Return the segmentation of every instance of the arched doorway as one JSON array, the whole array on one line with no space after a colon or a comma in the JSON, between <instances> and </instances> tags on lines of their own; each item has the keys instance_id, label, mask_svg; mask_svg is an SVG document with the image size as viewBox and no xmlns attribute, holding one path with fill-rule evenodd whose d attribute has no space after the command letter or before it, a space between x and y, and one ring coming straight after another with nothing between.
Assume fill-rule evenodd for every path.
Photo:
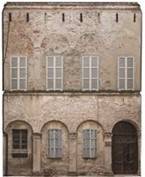
<instances>
[{"instance_id":1,"label":"arched doorway","mask_svg":"<svg viewBox=\"0 0 145 177\"><path fill-rule=\"evenodd\" d=\"M116 124L113 129L112 144L112 169L115 175L116 174L136 174L138 169L138 147L137 132L136 128L131 124L127 122L123 121L121 121Z\"/></svg>"}]
</instances>

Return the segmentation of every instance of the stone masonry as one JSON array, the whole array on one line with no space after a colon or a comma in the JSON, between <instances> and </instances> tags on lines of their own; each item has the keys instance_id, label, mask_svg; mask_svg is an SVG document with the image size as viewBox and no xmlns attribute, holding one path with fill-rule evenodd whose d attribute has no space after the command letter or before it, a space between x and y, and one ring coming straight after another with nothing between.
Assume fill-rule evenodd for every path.
<instances>
[{"instance_id":1,"label":"stone masonry","mask_svg":"<svg viewBox=\"0 0 145 177\"><path fill-rule=\"evenodd\" d=\"M29 3L10 2L4 5L3 14L3 87L4 93L3 97L4 139L4 175L11 175L25 176L38 175L105 175L109 176L113 175L112 164L112 131L114 126L121 121L127 122L134 126L137 130L138 148L138 169L137 174L140 175L140 138L141 100L140 92L141 88L141 13L140 6L136 3L102 3L98 2L94 3L90 2L74 3ZM94 55L99 56L99 91L82 91L81 68L81 57L86 55ZM46 88L46 56L53 56L58 55L63 56L63 91L48 91ZM134 90L118 91L118 70L117 68L119 56L133 56L135 62L134 73ZM12 90L10 85L11 81L11 74L10 72L12 56L27 56L27 90ZM28 129L28 158L12 158L12 129ZM47 149L48 149L47 134L49 128L58 128L62 130L63 134L63 155L61 159L52 159L48 158ZM93 128L97 130L97 154L95 159L86 159L82 158L82 130L85 128ZM65 14L65 21L62 21L62 14ZM29 21L27 21L27 14L29 14ZM82 21L80 21L80 14L82 14Z\"/></svg>"}]
</instances>

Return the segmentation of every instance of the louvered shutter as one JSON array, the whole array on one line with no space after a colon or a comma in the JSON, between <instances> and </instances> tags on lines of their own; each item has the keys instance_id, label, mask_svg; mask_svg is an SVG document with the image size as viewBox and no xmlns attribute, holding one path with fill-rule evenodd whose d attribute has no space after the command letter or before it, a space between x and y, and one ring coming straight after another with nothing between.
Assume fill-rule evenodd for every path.
<instances>
[{"instance_id":1,"label":"louvered shutter","mask_svg":"<svg viewBox=\"0 0 145 177\"><path fill-rule=\"evenodd\" d=\"M16 57L12 57L11 64L11 88L14 89L18 89L18 58Z\"/></svg>"},{"instance_id":2,"label":"louvered shutter","mask_svg":"<svg viewBox=\"0 0 145 177\"><path fill-rule=\"evenodd\" d=\"M49 156L49 157L54 158L60 158L62 155L62 131L58 129L50 129L52 130L48 130L48 138L49 136L48 141L48 147L49 145L48 149L49 153L48 152Z\"/></svg>"},{"instance_id":3,"label":"louvered shutter","mask_svg":"<svg viewBox=\"0 0 145 177\"><path fill-rule=\"evenodd\" d=\"M82 57L82 89L85 90L98 90L99 86L99 58L96 56L86 56Z\"/></svg>"},{"instance_id":4,"label":"louvered shutter","mask_svg":"<svg viewBox=\"0 0 145 177\"><path fill-rule=\"evenodd\" d=\"M57 56L56 58L55 56L55 69L56 67L55 72L55 78L56 76L55 81L55 89L58 90L62 90L63 83L62 85L63 79L63 60L61 56Z\"/></svg>"},{"instance_id":5,"label":"louvered shutter","mask_svg":"<svg viewBox=\"0 0 145 177\"><path fill-rule=\"evenodd\" d=\"M86 158L95 158L96 156L96 130L92 129L87 129L83 130L83 157Z\"/></svg>"},{"instance_id":6,"label":"louvered shutter","mask_svg":"<svg viewBox=\"0 0 145 177\"><path fill-rule=\"evenodd\" d=\"M56 133L56 157L60 158L62 155L62 134L61 130L57 130Z\"/></svg>"},{"instance_id":7,"label":"louvered shutter","mask_svg":"<svg viewBox=\"0 0 145 177\"><path fill-rule=\"evenodd\" d=\"M53 158L54 156L54 139L53 130L48 130L48 147L49 157Z\"/></svg>"},{"instance_id":8,"label":"louvered shutter","mask_svg":"<svg viewBox=\"0 0 145 177\"><path fill-rule=\"evenodd\" d=\"M125 64L126 66L125 62L126 64L125 59L126 58L122 57L118 59L120 60L117 62L119 62L118 66L119 65L118 67L119 69L118 73L119 71L119 89L125 89L125 77L126 73L125 75L126 68Z\"/></svg>"},{"instance_id":9,"label":"louvered shutter","mask_svg":"<svg viewBox=\"0 0 145 177\"><path fill-rule=\"evenodd\" d=\"M47 68L47 78L48 80L47 85L48 83L47 87L49 90L53 90L54 86L54 57L52 56L50 56L46 59L48 60L47 65L48 63Z\"/></svg>"},{"instance_id":10,"label":"louvered shutter","mask_svg":"<svg viewBox=\"0 0 145 177\"><path fill-rule=\"evenodd\" d=\"M90 75L90 62L89 57L86 56L82 58L82 82L83 86L82 84L83 90L89 90L90 85L89 87L90 83L89 85Z\"/></svg>"},{"instance_id":11,"label":"louvered shutter","mask_svg":"<svg viewBox=\"0 0 145 177\"><path fill-rule=\"evenodd\" d=\"M134 62L132 57L120 57L118 63L118 77L119 75L118 80L118 86L120 90L132 90L134 86Z\"/></svg>"},{"instance_id":12,"label":"louvered shutter","mask_svg":"<svg viewBox=\"0 0 145 177\"><path fill-rule=\"evenodd\" d=\"M134 69L134 68L133 64L134 66L133 62L133 58L129 57L127 59L127 89L133 89L133 81L134 77L133 75Z\"/></svg>"},{"instance_id":13,"label":"louvered shutter","mask_svg":"<svg viewBox=\"0 0 145 177\"><path fill-rule=\"evenodd\" d=\"M12 57L11 66L11 87L14 91L16 89L20 89L22 90L27 88L27 58L25 57Z\"/></svg>"},{"instance_id":14,"label":"louvered shutter","mask_svg":"<svg viewBox=\"0 0 145 177\"><path fill-rule=\"evenodd\" d=\"M63 60L62 56L51 56L47 57L47 89L50 90L62 90L63 88Z\"/></svg>"},{"instance_id":15,"label":"louvered shutter","mask_svg":"<svg viewBox=\"0 0 145 177\"><path fill-rule=\"evenodd\" d=\"M26 57L20 57L19 60L19 73L20 71L19 76L19 88L22 89L26 89L27 79L27 61Z\"/></svg>"},{"instance_id":16,"label":"louvered shutter","mask_svg":"<svg viewBox=\"0 0 145 177\"><path fill-rule=\"evenodd\" d=\"M91 158L95 158L96 156L96 130L91 129L90 132L90 140L91 138L90 143L90 156Z\"/></svg>"}]
</instances>

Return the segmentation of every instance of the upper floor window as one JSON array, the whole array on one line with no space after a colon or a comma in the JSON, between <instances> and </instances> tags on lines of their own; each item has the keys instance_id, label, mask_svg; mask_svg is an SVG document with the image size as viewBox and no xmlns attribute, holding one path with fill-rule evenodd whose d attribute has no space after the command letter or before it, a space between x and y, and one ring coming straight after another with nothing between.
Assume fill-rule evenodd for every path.
<instances>
[{"instance_id":1,"label":"upper floor window","mask_svg":"<svg viewBox=\"0 0 145 177\"><path fill-rule=\"evenodd\" d=\"M46 75L47 73L46 78L46 85L48 86L46 86L48 90L63 90L63 58L60 56L48 56L47 59L47 66L46 70L47 68Z\"/></svg>"},{"instance_id":2,"label":"upper floor window","mask_svg":"<svg viewBox=\"0 0 145 177\"><path fill-rule=\"evenodd\" d=\"M25 90L27 87L27 58L22 56L20 57L12 57L11 60L11 89L14 90L20 89L21 90Z\"/></svg>"},{"instance_id":3,"label":"upper floor window","mask_svg":"<svg viewBox=\"0 0 145 177\"><path fill-rule=\"evenodd\" d=\"M99 58L95 56L83 56L82 59L82 89L85 90L98 90L99 88Z\"/></svg>"},{"instance_id":4,"label":"upper floor window","mask_svg":"<svg viewBox=\"0 0 145 177\"><path fill-rule=\"evenodd\" d=\"M84 129L83 132L83 157L86 158L96 158L96 130L94 129Z\"/></svg>"},{"instance_id":5,"label":"upper floor window","mask_svg":"<svg viewBox=\"0 0 145 177\"><path fill-rule=\"evenodd\" d=\"M118 66L118 89L121 90L130 90L134 89L134 61L133 57L119 57Z\"/></svg>"},{"instance_id":6,"label":"upper floor window","mask_svg":"<svg viewBox=\"0 0 145 177\"><path fill-rule=\"evenodd\" d=\"M48 154L50 158L61 158L62 156L62 131L59 129L52 129L48 130Z\"/></svg>"},{"instance_id":7,"label":"upper floor window","mask_svg":"<svg viewBox=\"0 0 145 177\"><path fill-rule=\"evenodd\" d=\"M12 139L13 147L12 145L13 152L13 154L12 152L13 157L27 157L27 152L28 138L28 134L27 129L13 129L12 132Z\"/></svg>"}]
</instances>

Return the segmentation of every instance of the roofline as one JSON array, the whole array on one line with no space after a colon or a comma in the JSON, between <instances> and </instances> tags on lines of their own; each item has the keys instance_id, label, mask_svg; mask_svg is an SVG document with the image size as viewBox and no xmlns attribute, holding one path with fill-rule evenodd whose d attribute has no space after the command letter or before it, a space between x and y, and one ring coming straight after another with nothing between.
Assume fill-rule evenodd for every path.
<instances>
[{"instance_id":1,"label":"roofline","mask_svg":"<svg viewBox=\"0 0 145 177\"><path fill-rule=\"evenodd\" d=\"M98 8L102 8L107 9L105 8L114 9L118 8L121 9L139 9L140 7L139 3L137 2L7 2L4 6L4 8L11 8L9 9L18 8L55 8L67 8L72 7L79 8L83 6L84 7Z\"/></svg>"}]
</instances>

